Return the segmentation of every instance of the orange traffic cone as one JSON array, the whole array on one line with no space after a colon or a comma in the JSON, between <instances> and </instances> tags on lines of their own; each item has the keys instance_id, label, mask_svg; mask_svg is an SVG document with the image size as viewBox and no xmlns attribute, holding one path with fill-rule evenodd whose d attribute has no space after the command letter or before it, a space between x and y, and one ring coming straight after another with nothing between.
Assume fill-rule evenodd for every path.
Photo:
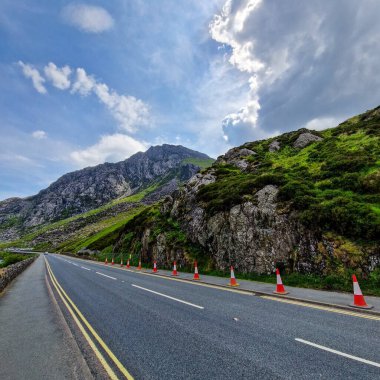
<instances>
[{"instance_id":1,"label":"orange traffic cone","mask_svg":"<svg viewBox=\"0 0 380 380\"><path fill-rule=\"evenodd\" d=\"M195 261L194 264L194 273L193 280L200 280L200 277L198 272L197 261Z\"/></svg>"},{"instance_id":2,"label":"orange traffic cone","mask_svg":"<svg viewBox=\"0 0 380 380\"><path fill-rule=\"evenodd\" d=\"M178 276L177 268L176 265L176 261L174 261L173 268L172 276Z\"/></svg>"},{"instance_id":3,"label":"orange traffic cone","mask_svg":"<svg viewBox=\"0 0 380 380\"><path fill-rule=\"evenodd\" d=\"M105 265L109 264L108 263L107 256L105 259Z\"/></svg>"},{"instance_id":4,"label":"orange traffic cone","mask_svg":"<svg viewBox=\"0 0 380 380\"><path fill-rule=\"evenodd\" d=\"M141 270L142 269L141 264L141 260L140 258L138 265L137 270Z\"/></svg>"},{"instance_id":5,"label":"orange traffic cone","mask_svg":"<svg viewBox=\"0 0 380 380\"><path fill-rule=\"evenodd\" d=\"M356 275L352 275L353 284L354 296L354 300L353 304L350 304L350 306L358 308L369 309L373 308L373 306L367 304L363 295L360 288L359 284L357 280Z\"/></svg>"},{"instance_id":6,"label":"orange traffic cone","mask_svg":"<svg viewBox=\"0 0 380 380\"><path fill-rule=\"evenodd\" d=\"M290 293L286 291L282 282L280 274L279 269L276 269L277 284L276 289L277 290L272 293L283 295Z\"/></svg>"},{"instance_id":7,"label":"orange traffic cone","mask_svg":"<svg viewBox=\"0 0 380 380\"><path fill-rule=\"evenodd\" d=\"M112 256L112 260L111 264L114 265L114 258Z\"/></svg>"},{"instance_id":8,"label":"orange traffic cone","mask_svg":"<svg viewBox=\"0 0 380 380\"><path fill-rule=\"evenodd\" d=\"M126 266L128 268L130 268L130 261L128 258Z\"/></svg>"},{"instance_id":9,"label":"orange traffic cone","mask_svg":"<svg viewBox=\"0 0 380 380\"><path fill-rule=\"evenodd\" d=\"M156 261L154 261L153 273L157 273L158 272L157 265Z\"/></svg>"},{"instance_id":10,"label":"orange traffic cone","mask_svg":"<svg viewBox=\"0 0 380 380\"><path fill-rule=\"evenodd\" d=\"M234 269L232 265L230 268L231 273L230 277L230 281L228 285L231 286L236 287L234 286L239 286L239 285L236 280L234 273Z\"/></svg>"}]
</instances>

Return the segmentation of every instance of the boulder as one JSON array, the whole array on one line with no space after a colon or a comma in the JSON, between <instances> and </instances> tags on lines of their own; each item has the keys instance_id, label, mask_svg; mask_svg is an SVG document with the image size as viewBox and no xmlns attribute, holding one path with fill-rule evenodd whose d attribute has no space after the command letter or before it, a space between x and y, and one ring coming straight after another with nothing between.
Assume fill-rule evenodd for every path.
<instances>
[{"instance_id":1,"label":"boulder","mask_svg":"<svg viewBox=\"0 0 380 380\"><path fill-rule=\"evenodd\" d=\"M324 140L320 137L312 134L312 133L307 132L305 133L301 133L298 137L296 141L294 142L293 147L298 148L303 148L310 144L311 143L316 141L320 141Z\"/></svg>"}]
</instances>

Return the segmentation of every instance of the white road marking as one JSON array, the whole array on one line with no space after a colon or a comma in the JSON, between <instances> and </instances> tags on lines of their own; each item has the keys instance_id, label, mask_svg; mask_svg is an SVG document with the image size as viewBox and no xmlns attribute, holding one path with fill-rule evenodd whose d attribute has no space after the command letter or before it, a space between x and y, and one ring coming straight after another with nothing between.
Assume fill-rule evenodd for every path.
<instances>
[{"instance_id":1,"label":"white road marking","mask_svg":"<svg viewBox=\"0 0 380 380\"><path fill-rule=\"evenodd\" d=\"M170 296L154 291L146 288L144 288L134 284L131 284L132 286L152 293L169 299L194 307L200 309L204 309L204 307L187 302Z\"/></svg>"},{"instance_id":2,"label":"white road marking","mask_svg":"<svg viewBox=\"0 0 380 380\"><path fill-rule=\"evenodd\" d=\"M116 280L117 280L117 278L109 276L105 274L98 272L95 273L111 279Z\"/></svg>"},{"instance_id":3,"label":"white road marking","mask_svg":"<svg viewBox=\"0 0 380 380\"><path fill-rule=\"evenodd\" d=\"M380 368L380 363L375 362L364 359L351 355L332 349L327 347L310 342L299 338L295 338L296 341L315 347L344 357L357 361L374 366Z\"/></svg>"},{"instance_id":4,"label":"white road marking","mask_svg":"<svg viewBox=\"0 0 380 380\"><path fill-rule=\"evenodd\" d=\"M71 263L75 266L79 266L79 265L75 263Z\"/></svg>"},{"instance_id":5,"label":"white road marking","mask_svg":"<svg viewBox=\"0 0 380 380\"><path fill-rule=\"evenodd\" d=\"M81 268L86 270L91 271L91 269L81 266Z\"/></svg>"}]
</instances>

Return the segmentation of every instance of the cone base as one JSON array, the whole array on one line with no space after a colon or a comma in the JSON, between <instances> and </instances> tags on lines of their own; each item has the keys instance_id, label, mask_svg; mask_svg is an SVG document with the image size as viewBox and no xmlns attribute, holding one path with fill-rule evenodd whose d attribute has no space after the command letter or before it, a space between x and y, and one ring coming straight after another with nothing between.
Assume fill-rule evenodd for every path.
<instances>
[{"instance_id":1,"label":"cone base","mask_svg":"<svg viewBox=\"0 0 380 380\"><path fill-rule=\"evenodd\" d=\"M178 273L172 273L171 276L179 276Z\"/></svg>"},{"instance_id":2,"label":"cone base","mask_svg":"<svg viewBox=\"0 0 380 380\"><path fill-rule=\"evenodd\" d=\"M373 307L372 305L368 305L362 306L353 304L349 304L349 306L354 308L361 309L372 309Z\"/></svg>"},{"instance_id":3,"label":"cone base","mask_svg":"<svg viewBox=\"0 0 380 380\"><path fill-rule=\"evenodd\" d=\"M158 273L158 270L154 271L153 269L152 273Z\"/></svg>"},{"instance_id":4,"label":"cone base","mask_svg":"<svg viewBox=\"0 0 380 380\"><path fill-rule=\"evenodd\" d=\"M228 283L227 286L236 287L240 286L240 284L238 283L233 283L235 284Z\"/></svg>"},{"instance_id":5,"label":"cone base","mask_svg":"<svg viewBox=\"0 0 380 380\"><path fill-rule=\"evenodd\" d=\"M201 279L199 278L193 278L194 281L199 281Z\"/></svg>"},{"instance_id":6,"label":"cone base","mask_svg":"<svg viewBox=\"0 0 380 380\"><path fill-rule=\"evenodd\" d=\"M274 294L283 295L289 294L289 292L288 291L282 292L273 291Z\"/></svg>"}]
</instances>

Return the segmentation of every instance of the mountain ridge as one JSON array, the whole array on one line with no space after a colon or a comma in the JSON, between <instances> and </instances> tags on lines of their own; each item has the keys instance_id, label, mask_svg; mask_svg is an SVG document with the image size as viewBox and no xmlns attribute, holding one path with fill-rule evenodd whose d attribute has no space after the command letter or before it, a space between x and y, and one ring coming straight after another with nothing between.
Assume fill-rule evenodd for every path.
<instances>
[{"instance_id":1,"label":"mountain ridge","mask_svg":"<svg viewBox=\"0 0 380 380\"><path fill-rule=\"evenodd\" d=\"M179 145L164 144L159 146L152 146L145 152L139 152L124 160L117 163L105 163L64 174L45 189L41 190L35 195L24 198L10 198L0 202L0 227L3 231L0 238L5 239L4 229L6 231L9 224L8 233L12 226L15 233L7 239L18 237L17 230L59 220L97 208L115 199L130 196L157 182L157 187L163 188L166 177L168 184L172 178L177 178L179 182L186 180L199 170L198 166L191 163L183 163L187 159L194 159L208 161L213 161L207 155ZM172 187L176 184L172 183Z\"/></svg>"}]
</instances>

